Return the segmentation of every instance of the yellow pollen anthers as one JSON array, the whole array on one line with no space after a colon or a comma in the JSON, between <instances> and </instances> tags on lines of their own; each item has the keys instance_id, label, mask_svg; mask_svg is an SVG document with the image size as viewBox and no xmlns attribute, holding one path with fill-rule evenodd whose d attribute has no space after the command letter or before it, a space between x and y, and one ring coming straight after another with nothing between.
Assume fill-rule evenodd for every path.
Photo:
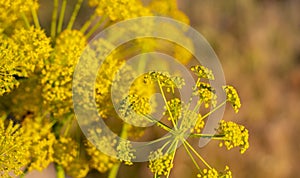
<instances>
[{"instance_id":1,"label":"yellow pollen anthers","mask_svg":"<svg viewBox=\"0 0 300 178\"><path fill-rule=\"evenodd\" d=\"M192 71L201 79L203 79L214 80L214 76L212 70L209 69L203 66L198 65L196 66L191 67L191 71Z\"/></svg>"},{"instance_id":2,"label":"yellow pollen anthers","mask_svg":"<svg viewBox=\"0 0 300 178\"><path fill-rule=\"evenodd\" d=\"M24 27L24 24L22 18L23 15L27 15L30 13L31 9L33 10L37 10L39 6L37 0L0 0L0 33L13 26L21 27L22 26ZM22 22L22 25L19 23Z\"/></svg>"},{"instance_id":3,"label":"yellow pollen anthers","mask_svg":"<svg viewBox=\"0 0 300 178\"><path fill-rule=\"evenodd\" d=\"M44 65L44 61L49 58L52 49L50 45L50 40L45 34L43 30L31 27L30 29L24 29L22 28L15 31L11 38L6 38L0 35L0 48L1 52L0 57L1 57L0 66L0 96L11 91L16 87L18 87L20 83L18 79L21 78L26 78L32 76L34 73L39 72Z\"/></svg>"},{"instance_id":4,"label":"yellow pollen anthers","mask_svg":"<svg viewBox=\"0 0 300 178\"><path fill-rule=\"evenodd\" d=\"M54 151L53 149L53 145L56 140L55 136L51 131L52 124L45 118L39 116L34 118L29 116L27 116L22 123L22 127L27 131L23 134L30 138L31 145L30 150L30 158L31 162L29 167L28 168L29 171L36 170L42 171L44 169L48 167L51 162L53 162L53 155Z\"/></svg>"},{"instance_id":5,"label":"yellow pollen anthers","mask_svg":"<svg viewBox=\"0 0 300 178\"><path fill-rule=\"evenodd\" d=\"M149 167L151 172L160 176L162 175L166 176L170 171L173 167L172 157L174 157L170 154L163 154L162 150L160 149L156 151L150 153L149 158Z\"/></svg>"},{"instance_id":6,"label":"yellow pollen anthers","mask_svg":"<svg viewBox=\"0 0 300 178\"><path fill-rule=\"evenodd\" d=\"M58 164L63 166L64 167L68 167L78 155L78 143L73 140L72 138L68 137L60 137L54 144L53 146L54 150L54 162L56 162Z\"/></svg>"},{"instance_id":7,"label":"yellow pollen anthers","mask_svg":"<svg viewBox=\"0 0 300 178\"><path fill-rule=\"evenodd\" d=\"M205 108L208 108L210 104L214 107L216 106L217 102L217 96L214 89L210 84L202 82L197 82L196 86L197 86L194 92L193 93L194 95L199 96L200 102L203 103Z\"/></svg>"},{"instance_id":8,"label":"yellow pollen anthers","mask_svg":"<svg viewBox=\"0 0 300 178\"><path fill-rule=\"evenodd\" d=\"M54 56L50 58L50 60L46 62L45 67L42 72L42 77L41 82L43 86L42 93L44 99L46 104L50 106L50 111L54 116L58 117L71 112L73 107L72 98L72 85L73 73L76 65L80 57L82 52L86 45L86 40L83 34L76 30L65 30L60 34L56 40L56 45L54 51Z\"/></svg>"},{"instance_id":9,"label":"yellow pollen anthers","mask_svg":"<svg viewBox=\"0 0 300 178\"><path fill-rule=\"evenodd\" d=\"M115 159L99 151L91 142L87 141L86 142L85 147L86 151L90 158L89 163L91 168L95 169L100 172L103 173L107 172L107 171L113 167L113 165L117 163L118 161Z\"/></svg>"},{"instance_id":10,"label":"yellow pollen anthers","mask_svg":"<svg viewBox=\"0 0 300 178\"><path fill-rule=\"evenodd\" d=\"M87 159L80 157L76 157L71 163L65 167L64 167L66 171L67 175L71 176L73 178L85 178L87 175L90 169L89 168L89 163Z\"/></svg>"},{"instance_id":11,"label":"yellow pollen anthers","mask_svg":"<svg viewBox=\"0 0 300 178\"><path fill-rule=\"evenodd\" d=\"M29 152L30 146L30 137L29 137L23 133L26 131L22 128L21 129L19 124L14 124L12 120L11 122L10 120L5 121L6 117L7 116L4 115L0 116L0 164L1 162L0 171L0 177L4 178L8 178L11 177L11 173L12 173L16 175L21 175L22 173L22 168L28 164L29 163L30 151Z\"/></svg>"},{"instance_id":12,"label":"yellow pollen anthers","mask_svg":"<svg viewBox=\"0 0 300 178\"><path fill-rule=\"evenodd\" d=\"M144 16L148 16L152 15L149 9L143 6L142 2L139 0L89 0L89 5L93 7L96 7L96 11L97 15L102 16L108 16L108 18L112 21L120 21L137 17Z\"/></svg>"},{"instance_id":13,"label":"yellow pollen anthers","mask_svg":"<svg viewBox=\"0 0 300 178\"><path fill-rule=\"evenodd\" d=\"M231 86L227 85L229 86L224 86L223 89L225 90L227 98L227 102L228 100L231 104L233 108L236 113L238 112L241 106L241 104L239 96L236 90L233 86Z\"/></svg>"},{"instance_id":14,"label":"yellow pollen anthers","mask_svg":"<svg viewBox=\"0 0 300 178\"><path fill-rule=\"evenodd\" d=\"M223 121L225 120L221 120L219 125L219 129L218 130L219 134L223 135L225 136L221 139L223 140L220 144L220 146L223 146L223 143L227 148L229 150L235 147L240 147L240 151L242 155L249 147L249 134L247 129L243 126L230 121L228 122Z\"/></svg>"},{"instance_id":15,"label":"yellow pollen anthers","mask_svg":"<svg viewBox=\"0 0 300 178\"><path fill-rule=\"evenodd\" d=\"M116 149L117 151L117 156L119 160L119 161L123 161L126 165L133 165L132 160L132 159L136 158L134 154L135 150L133 149L131 144L130 141L126 140L120 140Z\"/></svg>"},{"instance_id":16,"label":"yellow pollen anthers","mask_svg":"<svg viewBox=\"0 0 300 178\"><path fill-rule=\"evenodd\" d=\"M219 172L215 169L214 168L208 169L203 169L201 173L197 174L197 178L232 178L232 174L231 171L230 171L228 166L226 166L224 171L223 172Z\"/></svg>"},{"instance_id":17,"label":"yellow pollen anthers","mask_svg":"<svg viewBox=\"0 0 300 178\"><path fill-rule=\"evenodd\" d=\"M173 99L167 102L168 108L169 108L172 115L172 118L171 117L169 112L167 111L166 111L162 114L169 116L168 119L168 121L169 119L170 121L173 117L176 122L181 116L183 111L182 110L182 103L180 99L176 98ZM167 108L165 105L165 109L167 110Z\"/></svg>"}]
</instances>

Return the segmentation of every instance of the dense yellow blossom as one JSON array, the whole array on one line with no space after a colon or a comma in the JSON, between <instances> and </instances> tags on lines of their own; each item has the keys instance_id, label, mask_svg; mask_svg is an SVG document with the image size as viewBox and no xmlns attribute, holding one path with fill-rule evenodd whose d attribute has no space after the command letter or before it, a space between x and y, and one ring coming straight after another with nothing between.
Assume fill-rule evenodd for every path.
<instances>
[{"instance_id":1,"label":"dense yellow blossom","mask_svg":"<svg viewBox=\"0 0 300 178\"><path fill-rule=\"evenodd\" d=\"M230 121L228 122L223 121L225 120L221 120L219 125L220 125L218 132L223 135L224 135L223 140L224 141L220 143L220 146L223 146L223 143L227 148L229 150L235 147L240 147L240 152L243 154L249 147L249 143L248 138L249 140L249 134L247 129L243 126Z\"/></svg>"},{"instance_id":2,"label":"dense yellow blossom","mask_svg":"<svg viewBox=\"0 0 300 178\"><path fill-rule=\"evenodd\" d=\"M38 6L37 0L0 0L0 33L1 33L8 28L15 28L16 23L21 20L23 16L26 16L31 10L31 9L35 10L39 7Z\"/></svg>"},{"instance_id":3,"label":"dense yellow blossom","mask_svg":"<svg viewBox=\"0 0 300 178\"><path fill-rule=\"evenodd\" d=\"M54 51L54 56L50 58L50 60L46 62L45 67L42 72L43 76L41 82L43 86L43 97L46 103L50 105L50 111L56 116L60 116L72 112L72 84L73 74L75 67L84 48L86 44L86 40L82 33L78 31L74 30L65 30L57 37L56 41L56 45Z\"/></svg>"},{"instance_id":4,"label":"dense yellow blossom","mask_svg":"<svg viewBox=\"0 0 300 178\"><path fill-rule=\"evenodd\" d=\"M160 149L156 151L150 153L149 158L149 167L151 172L160 176L162 175L166 176L170 171L172 168L173 167L172 156L171 154L163 154L162 150Z\"/></svg>"},{"instance_id":5,"label":"dense yellow blossom","mask_svg":"<svg viewBox=\"0 0 300 178\"><path fill-rule=\"evenodd\" d=\"M87 141L85 145L87 154L90 156L90 162L89 160L90 166L90 167L97 170L102 173L106 172L107 171L113 167L113 165L117 163L117 160L101 152L91 143Z\"/></svg>"},{"instance_id":6,"label":"dense yellow blossom","mask_svg":"<svg viewBox=\"0 0 300 178\"><path fill-rule=\"evenodd\" d=\"M238 94L235 88L231 86L224 86L223 89L225 90L227 98L227 102L228 100L231 104L233 108L236 113L238 112L241 106L240 99Z\"/></svg>"},{"instance_id":7,"label":"dense yellow blossom","mask_svg":"<svg viewBox=\"0 0 300 178\"><path fill-rule=\"evenodd\" d=\"M30 29L24 29L22 28L15 31L11 38L8 39L0 36L0 48L1 52L0 55L1 59L0 64L0 96L7 92L11 92L13 88L19 86L19 78L29 77L35 72L39 71L43 67L45 59L49 58L52 49L50 45L50 40L45 34L43 30L31 27Z\"/></svg>"},{"instance_id":8,"label":"dense yellow blossom","mask_svg":"<svg viewBox=\"0 0 300 178\"><path fill-rule=\"evenodd\" d=\"M197 177L200 178L232 178L232 174L231 171L230 171L228 166L226 166L224 172L219 172L215 169L214 168L208 169L203 169L202 174L197 174Z\"/></svg>"},{"instance_id":9,"label":"dense yellow blossom","mask_svg":"<svg viewBox=\"0 0 300 178\"><path fill-rule=\"evenodd\" d=\"M68 167L78 155L78 143L73 140L72 138L68 137L61 137L54 143L53 147L54 151L54 162L56 162L58 164L63 166L64 167Z\"/></svg>"},{"instance_id":10,"label":"dense yellow blossom","mask_svg":"<svg viewBox=\"0 0 300 178\"><path fill-rule=\"evenodd\" d=\"M100 16L108 16L108 18L112 21L119 21L142 16L147 16L151 15L151 14L150 10L144 7L140 0L89 0L89 4L94 7L96 7L96 13Z\"/></svg>"},{"instance_id":11,"label":"dense yellow blossom","mask_svg":"<svg viewBox=\"0 0 300 178\"><path fill-rule=\"evenodd\" d=\"M27 131L23 134L30 138L31 145L30 148L30 165L28 168L29 171L33 170L37 170L41 171L46 168L47 168L50 163L53 162L53 152L54 154L53 145L54 144L56 139L54 134L50 131L53 125L45 118L41 117L33 117L29 116L25 118L25 119L22 123L22 127Z\"/></svg>"},{"instance_id":12,"label":"dense yellow blossom","mask_svg":"<svg viewBox=\"0 0 300 178\"><path fill-rule=\"evenodd\" d=\"M85 178L88 173L90 169L89 168L89 163L87 159L80 157L76 157L71 163L65 167L64 167L66 171L67 175L71 176L73 178Z\"/></svg>"},{"instance_id":13,"label":"dense yellow blossom","mask_svg":"<svg viewBox=\"0 0 300 178\"><path fill-rule=\"evenodd\" d=\"M7 120L5 122L6 116L0 116L0 172L0 176L4 178L8 177L12 173L16 175L18 175L22 174L22 168L27 165L30 161L29 159L30 153L29 151L31 143L30 141L30 137L29 137L23 133L26 131L22 128L21 129L19 124L15 124L11 121Z\"/></svg>"}]
</instances>

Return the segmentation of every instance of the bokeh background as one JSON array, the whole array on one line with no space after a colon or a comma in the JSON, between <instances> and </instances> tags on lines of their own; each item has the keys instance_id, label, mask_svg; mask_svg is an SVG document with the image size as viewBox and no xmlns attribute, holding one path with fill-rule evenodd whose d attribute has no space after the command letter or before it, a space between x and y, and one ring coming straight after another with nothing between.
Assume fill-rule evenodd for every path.
<instances>
[{"instance_id":1,"label":"bokeh background","mask_svg":"<svg viewBox=\"0 0 300 178\"><path fill-rule=\"evenodd\" d=\"M278 178L293 178L300 177L300 141L299 137L300 131L300 0L294 0L186 0L178 0L180 9L186 13L191 21L191 26L198 30L210 43L219 57L223 67L227 83L234 86L238 89L242 102L242 108L237 115L229 108L225 111L224 120L233 120L246 126L250 133L250 148L244 155L240 155L237 149L229 151L218 147L217 143L211 142L205 147L198 150L205 159L220 170L224 169L224 165L228 165L232 171L235 178L263 178L267 177ZM184 178L195 177L195 167L181 147L175 161L175 166L171 178ZM152 177L142 162L135 167L121 167L119 178L126 178L133 177L142 178ZM43 0L41 5L40 14L45 19L51 19L52 7L48 0ZM52 166L43 173L31 173L26 177L54 177ZM84 9L80 21L85 21L90 12ZM45 20L45 25L50 21ZM197 140L193 143L197 146ZM71 3L69 8L73 8Z\"/></svg>"}]
</instances>

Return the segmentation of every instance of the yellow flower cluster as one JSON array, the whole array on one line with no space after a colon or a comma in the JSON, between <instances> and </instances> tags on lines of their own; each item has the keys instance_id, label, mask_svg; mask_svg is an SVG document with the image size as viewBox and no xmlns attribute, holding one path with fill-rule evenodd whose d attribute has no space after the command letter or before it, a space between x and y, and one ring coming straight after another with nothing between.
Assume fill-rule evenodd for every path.
<instances>
[{"instance_id":1,"label":"yellow flower cluster","mask_svg":"<svg viewBox=\"0 0 300 178\"><path fill-rule=\"evenodd\" d=\"M89 164L90 162L90 167L97 170L102 173L106 172L113 167L113 165L117 163L117 160L103 153L96 148L93 144L88 141L87 141L85 145L87 154L89 155L90 159Z\"/></svg>"},{"instance_id":2,"label":"yellow flower cluster","mask_svg":"<svg viewBox=\"0 0 300 178\"><path fill-rule=\"evenodd\" d=\"M172 155L170 154L163 154L162 150L160 149L156 151L150 153L149 158L149 167L151 172L160 176L162 175L166 176L169 173L173 166L172 157Z\"/></svg>"},{"instance_id":3,"label":"yellow flower cluster","mask_svg":"<svg viewBox=\"0 0 300 178\"><path fill-rule=\"evenodd\" d=\"M0 47L1 51L0 58L1 56L0 69L0 96L7 92L11 92L13 88L19 86L19 81L17 79L31 76L35 72L39 71L43 66L45 60L49 57L52 50L50 44L50 40L45 34L43 30L32 27L28 29L23 29L23 28L16 30L14 34L10 38L0 37Z\"/></svg>"},{"instance_id":4,"label":"yellow flower cluster","mask_svg":"<svg viewBox=\"0 0 300 178\"><path fill-rule=\"evenodd\" d=\"M165 109L168 110L169 108L170 112L167 111L164 112L164 115L170 116L168 118L168 120L170 120L173 118L176 122L181 116L183 111L182 110L182 103L180 99L176 98L174 98L167 102L168 108L165 106ZM171 119L170 113L171 113L172 117Z\"/></svg>"},{"instance_id":5,"label":"yellow flower cluster","mask_svg":"<svg viewBox=\"0 0 300 178\"><path fill-rule=\"evenodd\" d=\"M45 119L41 117L36 117L34 118L30 116L27 116L22 123L22 127L27 131L23 134L27 136L26 137L30 138L31 145L30 148L30 165L28 168L29 171L33 170L37 170L41 171L46 168L47 168L50 163L53 162L53 152L54 154L53 145L56 140L55 136L51 131L52 126L53 126L50 122Z\"/></svg>"},{"instance_id":6,"label":"yellow flower cluster","mask_svg":"<svg viewBox=\"0 0 300 178\"><path fill-rule=\"evenodd\" d=\"M145 122L147 121L144 116L145 115L150 113L151 111L150 102L149 104L149 99L147 98L136 95L128 95L123 101L122 100L118 109L122 118L124 121L128 121L131 123L135 123L139 125L140 126L142 126L147 123Z\"/></svg>"},{"instance_id":7,"label":"yellow flower cluster","mask_svg":"<svg viewBox=\"0 0 300 178\"><path fill-rule=\"evenodd\" d=\"M145 84L152 84L153 82L157 82L160 87L166 87L168 92L172 91L173 92L174 92L174 88L180 88L185 84L183 78L176 76L172 76L167 72L161 72L153 71L148 73L144 76L144 80Z\"/></svg>"},{"instance_id":8,"label":"yellow flower cluster","mask_svg":"<svg viewBox=\"0 0 300 178\"><path fill-rule=\"evenodd\" d=\"M157 0L152 0L149 5L149 7L155 15L166 16L168 16L180 21L184 23L189 24L189 19L183 12L178 9L176 0L163 0L165 1Z\"/></svg>"},{"instance_id":9,"label":"yellow flower cluster","mask_svg":"<svg viewBox=\"0 0 300 178\"><path fill-rule=\"evenodd\" d=\"M73 73L76 65L82 52L85 47L86 43L86 39L82 33L76 30L65 30L57 37L56 41L56 45L54 51L54 56L50 58L50 60L46 62L45 67L42 72L42 77L41 82L43 86L43 92L42 94L46 104L50 105L50 111L56 116L61 116L68 113L72 112L72 85Z\"/></svg>"},{"instance_id":10,"label":"yellow flower cluster","mask_svg":"<svg viewBox=\"0 0 300 178\"><path fill-rule=\"evenodd\" d=\"M0 33L1 33L8 28L15 28L16 25L18 28L21 19L25 16L32 10L37 10L38 6L37 0L0 0L0 13L1 11L0 18Z\"/></svg>"},{"instance_id":11,"label":"yellow flower cluster","mask_svg":"<svg viewBox=\"0 0 300 178\"><path fill-rule=\"evenodd\" d=\"M191 71L192 71L201 79L203 79L214 80L214 76L212 70L209 69L203 66L198 65L196 66L191 67Z\"/></svg>"},{"instance_id":12,"label":"yellow flower cluster","mask_svg":"<svg viewBox=\"0 0 300 178\"><path fill-rule=\"evenodd\" d=\"M220 125L218 132L222 135L224 135L223 139L222 137L223 142L220 143L220 148L224 144L227 148L229 150L235 147L240 147L240 151L242 155L249 147L249 143L248 138L249 140L249 134L247 129L243 126L230 121L228 122L223 121L225 120L221 120L219 125Z\"/></svg>"},{"instance_id":13,"label":"yellow flower cluster","mask_svg":"<svg viewBox=\"0 0 300 178\"><path fill-rule=\"evenodd\" d=\"M197 87L195 91L193 93L194 95L199 96L199 102L204 103L205 108L208 108L210 104L214 107L216 106L217 102L217 95L215 93L214 87L213 89L210 84L202 82L197 82Z\"/></svg>"},{"instance_id":14,"label":"yellow flower cluster","mask_svg":"<svg viewBox=\"0 0 300 178\"><path fill-rule=\"evenodd\" d=\"M219 172L215 169L214 168L208 169L203 169L202 173L201 174L197 174L197 177L200 178L232 178L232 174L231 171L230 171L228 166L226 166L224 172Z\"/></svg>"},{"instance_id":15,"label":"yellow flower cluster","mask_svg":"<svg viewBox=\"0 0 300 178\"><path fill-rule=\"evenodd\" d=\"M66 171L67 175L71 176L73 178L85 178L88 173L90 169L89 168L89 164L87 160L84 158L78 157L74 159L68 166L64 167Z\"/></svg>"},{"instance_id":16,"label":"yellow flower cluster","mask_svg":"<svg viewBox=\"0 0 300 178\"><path fill-rule=\"evenodd\" d=\"M150 10L144 7L141 1L137 0L89 0L89 2L90 6L95 7L96 7L96 13L100 16L106 16L112 21L119 21L137 17L144 16L150 16L151 14Z\"/></svg>"},{"instance_id":17,"label":"yellow flower cluster","mask_svg":"<svg viewBox=\"0 0 300 178\"><path fill-rule=\"evenodd\" d=\"M58 164L63 166L64 167L68 167L78 155L78 143L73 140L72 138L68 137L61 137L53 144L54 153L53 158L54 156L54 162L56 162Z\"/></svg>"},{"instance_id":18,"label":"yellow flower cluster","mask_svg":"<svg viewBox=\"0 0 300 178\"><path fill-rule=\"evenodd\" d=\"M22 174L22 170L20 170L30 162L29 158L30 154L29 150L30 148L30 137L27 137L24 133L25 131L22 127L21 129L19 124L15 124L11 121L7 120L7 121L3 120L7 118L6 117L5 115L0 117L0 172L0 177L6 178L11 177L11 172L15 175L20 175Z\"/></svg>"},{"instance_id":19,"label":"yellow flower cluster","mask_svg":"<svg viewBox=\"0 0 300 178\"><path fill-rule=\"evenodd\" d=\"M224 86L223 89L225 90L227 98L227 102L228 100L231 104L233 108L236 113L238 112L241 106L240 99L238 94L235 88L231 86Z\"/></svg>"},{"instance_id":20,"label":"yellow flower cluster","mask_svg":"<svg viewBox=\"0 0 300 178\"><path fill-rule=\"evenodd\" d=\"M124 161L126 165L132 165L134 164L130 161L135 158L135 156L133 152L135 152L135 151L132 147L132 146L128 140L120 140L116 149L117 151L117 156L119 160L120 161Z\"/></svg>"}]
</instances>

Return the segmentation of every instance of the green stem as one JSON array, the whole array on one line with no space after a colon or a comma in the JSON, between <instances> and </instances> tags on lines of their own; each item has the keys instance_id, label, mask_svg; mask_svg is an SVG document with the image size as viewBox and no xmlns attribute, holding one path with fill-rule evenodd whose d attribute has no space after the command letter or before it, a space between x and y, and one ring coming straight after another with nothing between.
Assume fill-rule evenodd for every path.
<instances>
[{"instance_id":1,"label":"green stem","mask_svg":"<svg viewBox=\"0 0 300 178\"><path fill-rule=\"evenodd\" d=\"M60 165L56 164L55 166L56 170L56 178L65 178L65 173L63 167Z\"/></svg>"},{"instance_id":2,"label":"green stem","mask_svg":"<svg viewBox=\"0 0 300 178\"><path fill-rule=\"evenodd\" d=\"M121 164L121 162L119 162L115 164L111 169L109 173L108 178L116 178ZM127 137L127 124L125 123L124 122L120 136L121 138L126 139Z\"/></svg>"},{"instance_id":3,"label":"green stem","mask_svg":"<svg viewBox=\"0 0 300 178\"><path fill-rule=\"evenodd\" d=\"M175 162L174 161L176 150L176 149L173 151L172 160L171 158L171 163ZM165 177L168 178L169 178L171 170L171 168L168 172L167 176ZM174 141L176 142L174 146L175 146L175 149L177 146L179 141L178 140Z\"/></svg>"},{"instance_id":4,"label":"green stem","mask_svg":"<svg viewBox=\"0 0 300 178\"><path fill-rule=\"evenodd\" d=\"M31 28L30 27L30 24L28 19L24 13L21 14L21 15L25 23L27 29Z\"/></svg>"},{"instance_id":5,"label":"green stem","mask_svg":"<svg viewBox=\"0 0 300 178\"><path fill-rule=\"evenodd\" d=\"M67 28L69 30L71 30L73 26L77 16L82 4L83 0L78 0L76 6L75 4L75 8L72 14L69 22Z\"/></svg>"},{"instance_id":6,"label":"green stem","mask_svg":"<svg viewBox=\"0 0 300 178\"><path fill-rule=\"evenodd\" d=\"M82 33L85 33L88 28L95 19L96 19L97 15L95 12L89 19L90 20L87 20L80 30Z\"/></svg>"},{"instance_id":7,"label":"green stem","mask_svg":"<svg viewBox=\"0 0 300 178\"><path fill-rule=\"evenodd\" d=\"M206 138L213 138L211 139L216 138L220 138L224 137L224 134L218 134L214 135L210 134L191 134L191 138L192 137L200 138L198 137Z\"/></svg>"},{"instance_id":8,"label":"green stem","mask_svg":"<svg viewBox=\"0 0 300 178\"><path fill-rule=\"evenodd\" d=\"M175 133L174 132L170 127L169 127L165 124L160 121L155 120L155 119L148 115L143 115L151 122L156 122L156 124L159 128L160 127L165 130L169 132Z\"/></svg>"},{"instance_id":9,"label":"green stem","mask_svg":"<svg viewBox=\"0 0 300 178\"><path fill-rule=\"evenodd\" d=\"M164 92L162 88L162 86L159 80L158 81L159 88L164 100L166 106L168 111L171 118L172 123L174 128L175 128L176 131L177 129L177 125L176 127L175 121L172 115L171 111L167 102L167 100L165 96Z\"/></svg>"},{"instance_id":10,"label":"green stem","mask_svg":"<svg viewBox=\"0 0 300 178\"><path fill-rule=\"evenodd\" d=\"M62 30L62 27L65 14L66 7L67 3L67 0L63 0L60 12L58 24L57 31L58 35Z\"/></svg>"},{"instance_id":11,"label":"green stem","mask_svg":"<svg viewBox=\"0 0 300 178\"><path fill-rule=\"evenodd\" d=\"M58 4L58 0L54 0L54 8L52 14L51 29L51 37L53 41L54 41L56 34L56 26L57 20Z\"/></svg>"},{"instance_id":12,"label":"green stem","mask_svg":"<svg viewBox=\"0 0 300 178\"><path fill-rule=\"evenodd\" d=\"M226 104L227 100L224 101L224 102L219 105L209 112L202 117L202 119L204 119L214 112L218 109L222 107L222 106Z\"/></svg>"},{"instance_id":13,"label":"green stem","mask_svg":"<svg viewBox=\"0 0 300 178\"><path fill-rule=\"evenodd\" d=\"M100 27L107 18L107 16L102 16L101 18L92 28L86 35L87 40L90 36L92 36L95 31Z\"/></svg>"},{"instance_id":14,"label":"green stem","mask_svg":"<svg viewBox=\"0 0 300 178\"><path fill-rule=\"evenodd\" d=\"M182 140L183 142L184 143L185 143L196 156L210 169L212 169L212 168L200 155L186 140Z\"/></svg>"},{"instance_id":15,"label":"green stem","mask_svg":"<svg viewBox=\"0 0 300 178\"><path fill-rule=\"evenodd\" d=\"M31 11L33 18L34 23L37 28L40 28L40 25L38 17L36 10L36 9L31 8Z\"/></svg>"},{"instance_id":16,"label":"green stem","mask_svg":"<svg viewBox=\"0 0 300 178\"><path fill-rule=\"evenodd\" d=\"M185 143L183 141L183 145L188 154L192 161L199 171L201 171L201 170L198 164L189 150Z\"/></svg>"}]
</instances>

